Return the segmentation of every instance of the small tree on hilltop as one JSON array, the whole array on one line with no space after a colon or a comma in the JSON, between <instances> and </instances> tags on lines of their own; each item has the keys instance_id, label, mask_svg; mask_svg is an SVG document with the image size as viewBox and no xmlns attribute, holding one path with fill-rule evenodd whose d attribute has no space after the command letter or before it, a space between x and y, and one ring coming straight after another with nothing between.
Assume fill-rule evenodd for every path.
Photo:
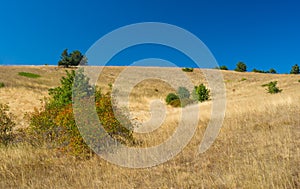
<instances>
[{"instance_id":1,"label":"small tree on hilltop","mask_svg":"<svg viewBox=\"0 0 300 189\"><path fill-rule=\"evenodd\" d=\"M228 70L227 66L223 65L218 68L221 70Z\"/></svg>"},{"instance_id":2,"label":"small tree on hilltop","mask_svg":"<svg viewBox=\"0 0 300 189\"><path fill-rule=\"evenodd\" d=\"M235 71L242 72L246 72L247 71L247 67L246 64L242 62L238 62L236 66Z\"/></svg>"},{"instance_id":3,"label":"small tree on hilltop","mask_svg":"<svg viewBox=\"0 0 300 189\"><path fill-rule=\"evenodd\" d=\"M299 67L296 63L293 67L292 65L292 68L290 72L290 74L299 74L300 72Z\"/></svg>"},{"instance_id":4,"label":"small tree on hilltop","mask_svg":"<svg viewBox=\"0 0 300 189\"><path fill-rule=\"evenodd\" d=\"M59 60L58 65L67 68L71 66L78 66L79 64L84 65L88 64L87 63L87 59L80 51L76 50L70 53L69 55L68 50L69 49L65 49L62 53L61 55L61 59Z\"/></svg>"},{"instance_id":5,"label":"small tree on hilltop","mask_svg":"<svg viewBox=\"0 0 300 189\"><path fill-rule=\"evenodd\" d=\"M269 71L269 73L274 74L276 74L277 73L275 69L273 68L272 67Z\"/></svg>"}]
</instances>

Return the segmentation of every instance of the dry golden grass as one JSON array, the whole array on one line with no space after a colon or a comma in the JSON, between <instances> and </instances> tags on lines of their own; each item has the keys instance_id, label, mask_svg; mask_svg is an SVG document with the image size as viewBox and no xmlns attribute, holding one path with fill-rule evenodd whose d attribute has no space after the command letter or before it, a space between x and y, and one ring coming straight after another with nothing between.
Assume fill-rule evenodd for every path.
<instances>
[{"instance_id":1,"label":"dry golden grass","mask_svg":"<svg viewBox=\"0 0 300 189\"><path fill-rule=\"evenodd\" d=\"M299 76L291 75L277 75L250 73L240 73L229 71L222 71L226 86L227 99L226 114L223 126L217 139L209 150L202 154L197 155L198 148L210 116L211 102L206 102L200 105L200 122L194 137L185 149L173 159L156 167L144 169L135 169L123 168L109 163L96 156L89 160L77 160L48 149L35 148L21 144L17 146L6 148L0 148L0 188L7 188L156 188L300 188L300 172L298 168L300 164L300 104L300 89ZM41 98L47 94L47 89L59 85L59 79L65 72L61 69L55 69L55 67L0 67L0 82L4 82L7 87L0 89L0 102L9 103L12 112L18 116L18 122L23 121L23 126L29 124L21 118L24 112L32 110L34 106L38 106ZM130 112L139 120L146 120L150 118L149 107L151 100L156 99L164 100L165 95L173 90L166 83L155 80L148 80L140 83L135 87L130 96ZM168 138L176 128L181 110L168 107L166 119L162 127L149 134L135 134L136 138L141 141L143 146L152 146L160 143ZM109 67L104 69L98 83L104 90L108 90L107 83L113 83L118 75L125 68L121 67ZM279 88L283 89L282 93L273 95L267 93L261 85L274 80L278 81ZM198 69L191 73L186 73L195 85L205 81L205 78ZM41 78L33 79L21 78L16 74L21 71L25 71L40 74ZM242 77L247 79L242 81Z\"/></svg>"}]
</instances>

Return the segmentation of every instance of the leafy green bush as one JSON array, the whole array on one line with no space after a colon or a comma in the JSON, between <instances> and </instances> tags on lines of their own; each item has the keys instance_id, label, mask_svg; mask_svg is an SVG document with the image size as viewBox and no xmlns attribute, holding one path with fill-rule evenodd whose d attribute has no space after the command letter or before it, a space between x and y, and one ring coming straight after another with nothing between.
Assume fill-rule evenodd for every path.
<instances>
[{"instance_id":1,"label":"leafy green bush","mask_svg":"<svg viewBox=\"0 0 300 189\"><path fill-rule=\"evenodd\" d=\"M171 102L178 99L180 101L178 96L174 93L169 93L166 98L165 100L168 105L172 103Z\"/></svg>"},{"instance_id":2,"label":"leafy green bush","mask_svg":"<svg viewBox=\"0 0 300 189\"><path fill-rule=\"evenodd\" d=\"M272 81L274 82L270 82L266 84L262 85L262 87L269 87L267 89L268 93L273 94L275 94L280 92L283 91L276 86L277 85L277 81Z\"/></svg>"},{"instance_id":3,"label":"leafy green bush","mask_svg":"<svg viewBox=\"0 0 300 189\"><path fill-rule=\"evenodd\" d=\"M18 75L30 78L37 78L42 77L40 75L32 73L26 72L19 72Z\"/></svg>"},{"instance_id":4,"label":"leafy green bush","mask_svg":"<svg viewBox=\"0 0 300 189\"><path fill-rule=\"evenodd\" d=\"M247 67L246 64L242 62L238 62L236 66L235 71L242 72L246 72L247 71Z\"/></svg>"},{"instance_id":5,"label":"leafy green bush","mask_svg":"<svg viewBox=\"0 0 300 189\"><path fill-rule=\"evenodd\" d=\"M188 99L190 97L190 93L187 88L183 87L179 87L177 91L178 97L181 99Z\"/></svg>"},{"instance_id":6,"label":"leafy green bush","mask_svg":"<svg viewBox=\"0 0 300 189\"><path fill-rule=\"evenodd\" d=\"M2 144L6 145L10 143L13 139L13 136L12 129L15 125L15 124L12 119L13 119L13 115L10 113L9 112L9 108L7 105L1 104L0 105L0 144Z\"/></svg>"},{"instance_id":7,"label":"leafy green bush","mask_svg":"<svg viewBox=\"0 0 300 189\"><path fill-rule=\"evenodd\" d=\"M4 86L6 85L2 82L0 82L0 88L6 87Z\"/></svg>"},{"instance_id":8,"label":"leafy green bush","mask_svg":"<svg viewBox=\"0 0 300 189\"><path fill-rule=\"evenodd\" d=\"M52 98L50 100L52 105L56 106L57 107L62 107L72 103L72 89L81 91L80 93L76 91L76 93L80 99L86 96L90 96L94 93L94 88L89 85L89 78L85 77L85 76L82 69L78 69L77 74L75 74L75 70L71 70L71 72L67 71L66 72L66 77L62 77L60 81L61 82L61 86L54 88L49 90L49 94ZM73 86L74 83L76 83L76 86Z\"/></svg>"},{"instance_id":9,"label":"leafy green bush","mask_svg":"<svg viewBox=\"0 0 300 189\"><path fill-rule=\"evenodd\" d=\"M185 67L187 68L182 68L182 71L187 72L193 72L194 68L189 68Z\"/></svg>"},{"instance_id":10,"label":"leafy green bush","mask_svg":"<svg viewBox=\"0 0 300 189\"><path fill-rule=\"evenodd\" d=\"M198 85L200 86L195 86L192 94L194 99L201 102L208 100L209 100L210 96L210 90L206 88L207 87L203 84Z\"/></svg>"},{"instance_id":11,"label":"leafy green bush","mask_svg":"<svg viewBox=\"0 0 300 189\"><path fill-rule=\"evenodd\" d=\"M247 79L246 78L243 78L239 81L246 81Z\"/></svg>"},{"instance_id":12,"label":"leafy green bush","mask_svg":"<svg viewBox=\"0 0 300 189\"><path fill-rule=\"evenodd\" d=\"M76 92L73 98L82 99L83 103L80 103L84 106L78 107L84 110L86 102L94 102L95 100L96 110L100 121L107 133L122 143L133 143L132 131L127 128L129 127L124 127L115 116L112 105L110 94L102 94L100 90L96 90L95 94L93 95L95 89L89 85L88 80L89 80L80 69L75 75L75 71L67 72L67 76L61 79L61 86L55 88L50 90L49 91L50 98L45 100L45 104L40 110L36 109L33 113L29 114L30 124L28 131L29 135L36 139L32 143L39 144L47 144L50 148L55 148L68 153L77 157L88 156L93 153L83 139L76 125L73 113L73 108L77 108L72 106L72 90L73 88ZM89 134L88 138L93 140L96 144L101 143L103 139L96 135L95 129L99 129L99 126L95 125L88 133ZM123 120L128 120L125 116ZM74 83L77 79L79 81Z\"/></svg>"}]
</instances>

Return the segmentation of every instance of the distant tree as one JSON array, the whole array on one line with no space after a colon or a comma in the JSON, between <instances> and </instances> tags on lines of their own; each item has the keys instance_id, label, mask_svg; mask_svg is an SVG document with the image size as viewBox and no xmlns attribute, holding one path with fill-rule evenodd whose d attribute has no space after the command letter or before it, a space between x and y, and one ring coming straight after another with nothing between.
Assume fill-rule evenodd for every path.
<instances>
[{"instance_id":1,"label":"distant tree","mask_svg":"<svg viewBox=\"0 0 300 189\"><path fill-rule=\"evenodd\" d=\"M236 66L235 71L242 72L246 72L247 71L247 67L246 64L242 62L238 62Z\"/></svg>"},{"instance_id":2,"label":"distant tree","mask_svg":"<svg viewBox=\"0 0 300 189\"><path fill-rule=\"evenodd\" d=\"M272 67L269 71L269 73L274 74L276 74L277 73L275 69L273 68Z\"/></svg>"},{"instance_id":3,"label":"distant tree","mask_svg":"<svg viewBox=\"0 0 300 189\"><path fill-rule=\"evenodd\" d=\"M269 71L259 70L255 68L251 71L253 72L260 73L273 73L271 74L277 73L275 69L271 68Z\"/></svg>"},{"instance_id":4,"label":"distant tree","mask_svg":"<svg viewBox=\"0 0 300 189\"><path fill-rule=\"evenodd\" d=\"M61 55L61 59L59 60L58 65L67 68L71 66L78 66L79 64L84 65L88 64L87 63L87 59L80 51L76 50L70 53L69 55L68 50L69 49L65 49L62 53Z\"/></svg>"},{"instance_id":5,"label":"distant tree","mask_svg":"<svg viewBox=\"0 0 300 189\"><path fill-rule=\"evenodd\" d=\"M292 68L290 72L290 74L299 74L299 72L300 74L299 67L296 63L293 67L292 65Z\"/></svg>"},{"instance_id":6,"label":"distant tree","mask_svg":"<svg viewBox=\"0 0 300 189\"><path fill-rule=\"evenodd\" d=\"M265 73L265 71L256 69L255 67L252 71L252 72L259 73Z\"/></svg>"}]
</instances>

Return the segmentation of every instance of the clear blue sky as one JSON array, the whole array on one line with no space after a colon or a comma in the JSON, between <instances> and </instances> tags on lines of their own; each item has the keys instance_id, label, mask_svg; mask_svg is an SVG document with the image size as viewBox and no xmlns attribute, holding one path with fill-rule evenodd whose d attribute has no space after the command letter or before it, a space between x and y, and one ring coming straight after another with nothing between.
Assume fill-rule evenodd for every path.
<instances>
[{"instance_id":1,"label":"clear blue sky","mask_svg":"<svg viewBox=\"0 0 300 189\"><path fill-rule=\"evenodd\" d=\"M44 1L30 0L26 1L20 0L12 0L10 1L1 1L0 6L0 65L11 64L16 65L28 65L57 64L62 51L67 48L71 51L77 49L84 53L94 42L107 33L122 26L139 22L163 22L176 25L190 31L203 41L212 52L220 65L226 65L233 70L237 62L242 61L246 63L249 71L254 68L266 70L272 67L282 73L289 72L293 64L300 64L300 2L296 0L270 0L266 1L252 0L180 0L132 0L82 1L76 0L68 1L54 0ZM131 58L136 55L135 59L142 58L131 52Z\"/></svg>"}]
</instances>

